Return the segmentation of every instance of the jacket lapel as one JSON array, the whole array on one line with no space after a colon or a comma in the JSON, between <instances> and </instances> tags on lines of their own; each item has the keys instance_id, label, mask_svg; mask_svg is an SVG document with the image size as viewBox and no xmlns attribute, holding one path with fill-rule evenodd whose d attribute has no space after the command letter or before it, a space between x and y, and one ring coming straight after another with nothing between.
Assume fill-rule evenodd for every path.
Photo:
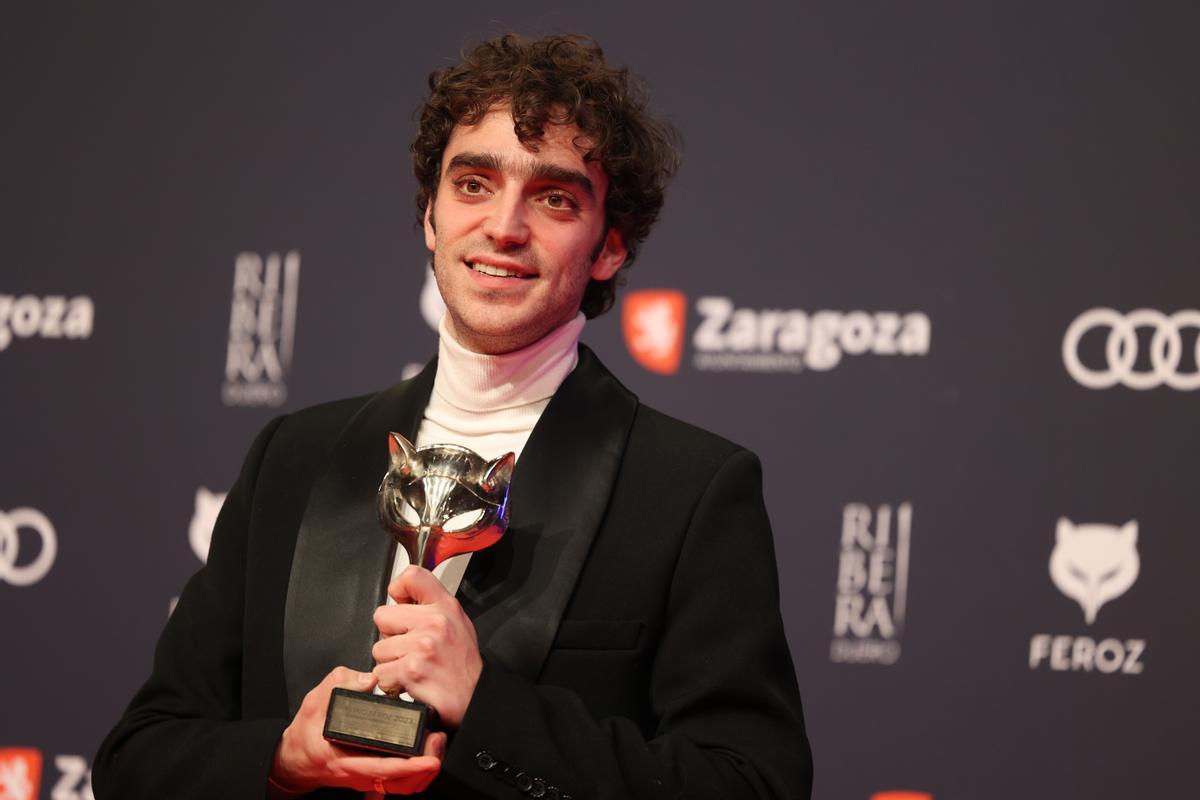
<instances>
[{"instance_id":1,"label":"jacket lapel","mask_svg":"<svg viewBox=\"0 0 1200 800\"><path fill-rule=\"evenodd\" d=\"M414 439L431 393L436 367L435 358L414 378L375 395L351 419L335 444L326 466L312 489L297 537L289 582L285 616L284 667L290 712L294 715L307 692L320 682L334 666L343 665L365 671L373 665L370 652L377 635L372 619L374 610L383 600L394 554L394 544L377 523L376 490L388 464L387 433L394 430Z\"/></svg>"},{"instance_id":2,"label":"jacket lapel","mask_svg":"<svg viewBox=\"0 0 1200 800\"><path fill-rule=\"evenodd\" d=\"M497 544L474 555L459 593L460 602L473 618L482 654L532 681L538 677L593 540L606 512L638 401L600 362L588 347L580 345L578 365L558 389L527 441L515 470L510 496L511 518L509 529Z\"/></svg>"},{"instance_id":3,"label":"jacket lapel","mask_svg":"<svg viewBox=\"0 0 1200 800\"><path fill-rule=\"evenodd\" d=\"M581 345L578 365L559 388L531 434L515 471L510 498L512 523L497 545L474 555L458 597L473 619L483 655L530 680L537 679L609 501L638 402L585 346ZM307 692L338 664L365 671L372 666L370 651L377 637L372 614L384 598L395 547L377 521L375 493L387 466L386 433L397 430L414 440L432 389L436 359L415 378L376 395L347 423L311 493L297 538L289 584L285 618L284 667L290 712L294 715Z\"/></svg>"}]
</instances>

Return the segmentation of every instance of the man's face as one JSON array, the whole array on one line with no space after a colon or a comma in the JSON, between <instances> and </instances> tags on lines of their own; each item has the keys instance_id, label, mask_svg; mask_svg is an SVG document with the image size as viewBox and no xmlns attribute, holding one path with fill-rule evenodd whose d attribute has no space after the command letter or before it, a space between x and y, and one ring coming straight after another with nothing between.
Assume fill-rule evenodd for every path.
<instances>
[{"instance_id":1,"label":"man's face","mask_svg":"<svg viewBox=\"0 0 1200 800\"><path fill-rule=\"evenodd\" d=\"M603 206L608 180L597 162L584 162L584 151L573 141L582 134L575 125L548 125L535 153L519 142L508 106L491 109L477 124L455 126L445 149L436 197L425 212L426 245L433 251L435 276L447 309L447 328L462 345L478 353L505 353L531 344L576 315L589 279L605 280L614 276L627 255L620 233L605 230Z\"/></svg>"}]
</instances>

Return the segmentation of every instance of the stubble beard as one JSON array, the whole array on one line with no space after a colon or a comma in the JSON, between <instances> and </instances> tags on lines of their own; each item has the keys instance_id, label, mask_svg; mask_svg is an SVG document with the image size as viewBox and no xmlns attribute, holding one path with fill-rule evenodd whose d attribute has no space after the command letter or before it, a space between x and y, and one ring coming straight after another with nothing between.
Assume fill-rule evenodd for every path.
<instances>
[{"instance_id":1,"label":"stubble beard","mask_svg":"<svg viewBox=\"0 0 1200 800\"><path fill-rule=\"evenodd\" d=\"M446 253L440 247L435 250L432 261L435 278L447 310L448 326L458 343L474 352L495 355L511 352L537 341L560 323L547 323L544 331L538 322L544 318L549 305L539 296L535 296L536 305L521 308L521 315L528 319L514 329L503 320L510 312L510 299L503 290L487 290L470 284L470 275L453 276L453 270L471 270L465 263L466 251ZM516 260L513 253L500 253L491 248L484 247L469 251L476 255L490 254ZM522 264L540 273L539 264L520 258Z\"/></svg>"},{"instance_id":2,"label":"stubble beard","mask_svg":"<svg viewBox=\"0 0 1200 800\"><path fill-rule=\"evenodd\" d=\"M519 261L538 275L542 274L541 266L527 245L508 251L500 251L488 244L469 244L450 254L440 245L436 245L431 262L439 291L446 306L451 330L459 344L476 352L487 354L501 354L513 351L534 343L575 316L591 278L585 279L583 289L570 314L542 325L537 324L552 305L538 296L538 305L528 311L530 324L519 330L490 334L486 332L486 320L471 326L470 321L457 315L451 302L446 302L447 292L455 284L449 273L456 269L470 270L464 261L468 255L490 255ZM588 254L588 263L580 266L588 274L603 251L610 228L605 224L595 245ZM497 308L504 309L505 294L498 289L481 292L483 303L495 303ZM436 233L436 219L431 213L430 223ZM467 290L479 292L479 288L471 287ZM470 281L469 276L463 276L465 281Z\"/></svg>"}]
</instances>

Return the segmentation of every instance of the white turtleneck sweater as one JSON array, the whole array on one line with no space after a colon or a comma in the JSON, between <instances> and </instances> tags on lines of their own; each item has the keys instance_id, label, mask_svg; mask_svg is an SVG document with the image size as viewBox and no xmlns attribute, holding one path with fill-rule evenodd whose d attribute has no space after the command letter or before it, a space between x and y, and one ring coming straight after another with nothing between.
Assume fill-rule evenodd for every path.
<instances>
[{"instance_id":1,"label":"white turtleneck sweater","mask_svg":"<svg viewBox=\"0 0 1200 800\"><path fill-rule=\"evenodd\" d=\"M449 334L444 317L439 326L440 337L437 369L431 396L416 438L416 446L422 447L434 444L455 444L472 449L486 459L492 459L511 451L519 457L528 438L552 396L578 362L577 344L586 320L581 312L576 317L525 348L500 355L486 355L467 350ZM456 592L471 555L465 554L450 559L437 567L433 572L452 594ZM391 577L398 575L409 563L407 552L398 547Z\"/></svg>"}]
</instances>

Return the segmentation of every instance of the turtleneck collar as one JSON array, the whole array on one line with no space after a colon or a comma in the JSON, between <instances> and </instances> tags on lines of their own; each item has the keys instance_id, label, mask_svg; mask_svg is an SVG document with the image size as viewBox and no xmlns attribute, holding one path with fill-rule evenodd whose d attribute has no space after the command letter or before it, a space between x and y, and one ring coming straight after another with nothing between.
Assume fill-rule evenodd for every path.
<instances>
[{"instance_id":1,"label":"turtleneck collar","mask_svg":"<svg viewBox=\"0 0 1200 800\"><path fill-rule=\"evenodd\" d=\"M452 406L466 412L483 413L515 408L546 400L551 397L578 361L577 344L586 321L584 314L580 313L574 318L527 347L505 354L489 355L472 352L457 342L448 331L444 316L439 326L439 354L433 393Z\"/></svg>"}]
</instances>

